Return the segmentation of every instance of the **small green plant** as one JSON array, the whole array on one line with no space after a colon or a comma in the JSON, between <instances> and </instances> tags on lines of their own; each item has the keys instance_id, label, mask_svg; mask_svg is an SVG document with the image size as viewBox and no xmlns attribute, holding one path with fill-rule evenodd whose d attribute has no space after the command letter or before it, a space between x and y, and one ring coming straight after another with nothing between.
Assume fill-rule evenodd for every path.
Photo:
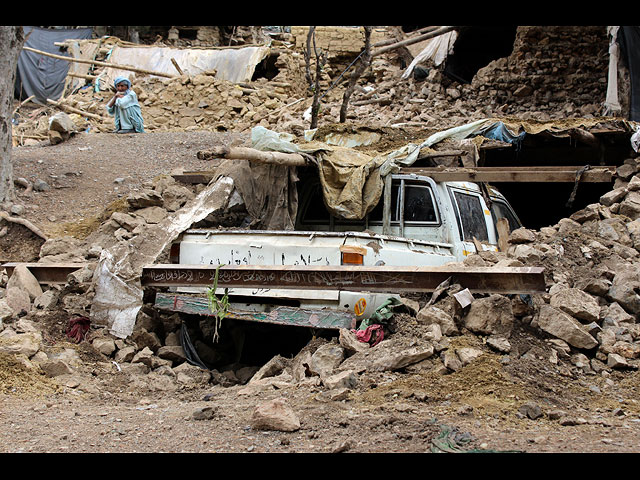
<instances>
[{"instance_id":1,"label":"small green plant","mask_svg":"<svg viewBox=\"0 0 640 480\"><path fill-rule=\"evenodd\" d=\"M221 326L222 321L228 314L229 305L228 294L228 288L224 288L224 295L219 299L216 293L219 275L219 270L222 265L218 265L216 269L213 286L207 289L207 294L209 310L212 312L215 318L214 328L213 341L217 342L219 338L219 329Z\"/></svg>"}]
</instances>

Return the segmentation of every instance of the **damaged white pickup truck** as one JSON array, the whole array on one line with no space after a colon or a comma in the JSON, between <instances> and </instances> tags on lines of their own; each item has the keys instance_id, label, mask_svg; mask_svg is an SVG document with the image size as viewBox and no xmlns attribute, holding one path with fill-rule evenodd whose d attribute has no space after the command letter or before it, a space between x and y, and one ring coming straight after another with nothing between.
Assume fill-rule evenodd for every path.
<instances>
[{"instance_id":1,"label":"damaged white pickup truck","mask_svg":"<svg viewBox=\"0 0 640 480\"><path fill-rule=\"evenodd\" d=\"M386 177L381 199L372 211L361 220L348 220L331 215L324 204L321 185L317 178L300 186L300 198L295 230L287 231L253 230L189 229L174 243L171 253L173 263L182 265L329 266L440 266L452 262L459 262L479 248L497 250L499 225L508 224L508 231L521 227L521 223L505 198L495 189L468 182L436 182L430 177L411 174L393 174ZM229 305L228 318L321 328L353 328L358 320L367 318L395 293L352 291L345 289L320 289L270 288L268 284L258 288L231 288L227 290ZM196 314L210 314L206 297L202 295L206 287L172 287L172 293L158 293L155 306L164 309ZM225 289L219 288L217 292L221 296Z\"/></svg>"}]
</instances>

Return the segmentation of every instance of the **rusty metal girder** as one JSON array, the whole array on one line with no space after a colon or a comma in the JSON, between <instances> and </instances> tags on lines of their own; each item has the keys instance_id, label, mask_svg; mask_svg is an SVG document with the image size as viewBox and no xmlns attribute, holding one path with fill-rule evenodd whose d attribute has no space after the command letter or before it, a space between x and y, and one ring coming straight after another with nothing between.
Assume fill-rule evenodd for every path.
<instances>
[{"instance_id":1,"label":"rusty metal girder","mask_svg":"<svg viewBox=\"0 0 640 480\"><path fill-rule=\"evenodd\" d=\"M451 277L456 282L473 292L492 293L529 293L546 291L542 267L473 267L451 266L430 267L358 266L291 266L225 265L220 267L217 286L221 288L253 288L368 291L373 292L432 292L444 281ZM144 267L141 279L142 286L213 286L217 266L195 265L157 264Z\"/></svg>"},{"instance_id":2,"label":"rusty metal girder","mask_svg":"<svg viewBox=\"0 0 640 480\"><path fill-rule=\"evenodd\" d=\"M91 264L89 263L65 263L61 264L57 263L47 264L48 263L10 262L1 265L6 269L10 278L16 266L23 265L27 267L40 284L62 284L67 282L68 275Z\"/></svg>"}]
</instances>

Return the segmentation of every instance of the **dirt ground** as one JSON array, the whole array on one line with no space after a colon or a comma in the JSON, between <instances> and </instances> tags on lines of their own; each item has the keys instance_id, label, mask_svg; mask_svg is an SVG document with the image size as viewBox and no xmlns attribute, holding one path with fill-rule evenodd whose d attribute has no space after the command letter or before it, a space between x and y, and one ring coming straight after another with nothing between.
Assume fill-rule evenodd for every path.
<instances>
[{"instance_id":1,"label":"dirt ground","mask_svg":"<svg viewBox=\"0 0 640 480\"><path fill-rule=\"evenodd\" d=\"M512 338L514 347L508 356L486 350L481 358L457 372L443 375L435 365L442 362L435 356L417 365L393 372L368 372L348 395L334 399L320 386L311 384L281 385L256 390L242 386L205 385L188 388L160 375L128 375L86 343L67 343L64 317L39 316L47 349L75 348L83 359L75 374L55 381L23 367L10 357L0 357L0 451L4 453L35 452L254 453L426 453L434 451L537 452L640 452L640 405L638 401L639 378L636 371L614 371L608 376L583 373L564 358L557 365L549 362L551 348L544 338L523 323ZM55 146L48 145L14 148L14 177L45 180L52 189L19 197L26 207L24 217L53 237L71 233L79 223L89 223L100 217L107 206L158 175L169 174L174 169L205 170L211 166L195 157L198 151L219 143L238 144L248 139L227 133L183 132L133 135L81 134ZM273 398L284 398L300 418L301 428L294 432L252 430L250 417L257 406ZM534 402L546 414L534 420L518 411L526 402ZM483 349L482 338L464 334L453 341ZM414 327L409 320L401 328L405 333Z\"/></svg>"}]
</instances>

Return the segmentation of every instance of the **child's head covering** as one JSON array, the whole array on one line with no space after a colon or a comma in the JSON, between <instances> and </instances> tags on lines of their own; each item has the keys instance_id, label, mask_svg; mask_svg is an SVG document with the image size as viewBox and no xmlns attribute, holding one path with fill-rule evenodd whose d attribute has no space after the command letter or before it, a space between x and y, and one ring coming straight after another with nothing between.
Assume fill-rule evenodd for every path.
<instances>
[{"instance_id":1,"label":"child's head covering","mask_svg":"<svg viewBox=\"0 0 640 480\"><path fill-rule=\"evenodd\" d=\"M114 81L114 87L117 87L118 84L123 82L127 84L128 89L132 88L131 87L131 83L128 78L124 77L117 77Z\"/></svg>"}]
</instances>

